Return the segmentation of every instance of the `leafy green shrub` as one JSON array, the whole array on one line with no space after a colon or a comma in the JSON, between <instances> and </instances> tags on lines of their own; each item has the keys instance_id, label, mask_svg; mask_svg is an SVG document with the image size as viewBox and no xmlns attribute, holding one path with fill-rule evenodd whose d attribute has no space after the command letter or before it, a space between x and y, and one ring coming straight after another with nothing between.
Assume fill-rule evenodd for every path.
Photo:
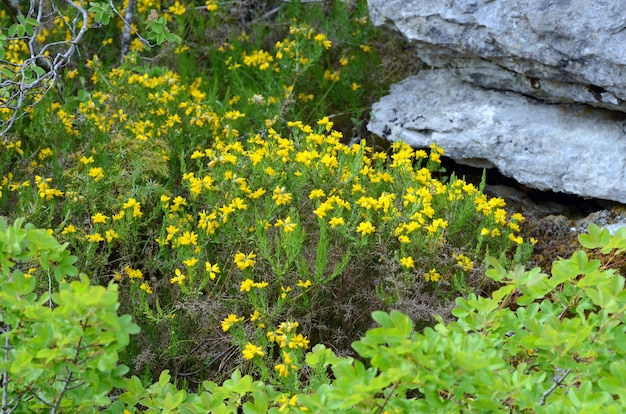
<instances>
[{"instance_id":1,"label":"leafy green shrub","mask_svg":"<svg viewBox=\"0 0 626 414\"><path fill-rule=\"evenodd\" d=\"M85 275L81 275L79 280L67 281L68 277L76 276L78 272L73 263L77 260L45 230L36 229L30 224L23 225L23 219L9 225L4 218L0 218L0 342L3 350L0 362L0 374L2 378L2 404L0 411L4 413L56 412L97 412L98 406L108 406L111 401L108 395L112 389L123 385L122 378L129 368L118 364L118 354L129 342L129 335L139 332L129 315L118 316L117 286L112 284L107 287L92 286Z\"/></svg>"}]
</instances>

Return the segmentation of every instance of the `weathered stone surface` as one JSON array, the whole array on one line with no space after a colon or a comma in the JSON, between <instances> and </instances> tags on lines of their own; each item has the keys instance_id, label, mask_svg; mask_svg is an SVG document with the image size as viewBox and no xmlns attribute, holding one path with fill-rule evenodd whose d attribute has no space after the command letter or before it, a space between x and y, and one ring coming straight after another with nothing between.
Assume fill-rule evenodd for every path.
<instances>
[{"instance_id":1,"label":"weathered stone surface","mask_svg":"<svg viewBox=\"0 0 626 414\"><path fill-rule=\"evenodd\" d=\"M416 147L426 147L434 142L446 149L446 155L462 163L485 167L495 166L505 175L533 188L556 191L626 203L626 115L619 112L591 108L583 105L559 105L549 104L512 92L502 92L487 90L460 80L453 70L435 70L423 72L392 86L390 94L373 106L373 116L368 128L377 135L390 140L403 140Z\"/></svg>"},{"instance_id":2,"label":"weathered stone surface","mask_svg":"<svg viewBox=\"0 0 626 414\"><path fill-rule=\"evenodd\" d=\"M432 67L457 68L462 78L487 88L516 91L551 102L577 102L626 112L626 8L623 0L526 0L506 1L482 0L368 0L372 21L399 31L415 44L419 58Z\"/></svg>"}]
</instances>

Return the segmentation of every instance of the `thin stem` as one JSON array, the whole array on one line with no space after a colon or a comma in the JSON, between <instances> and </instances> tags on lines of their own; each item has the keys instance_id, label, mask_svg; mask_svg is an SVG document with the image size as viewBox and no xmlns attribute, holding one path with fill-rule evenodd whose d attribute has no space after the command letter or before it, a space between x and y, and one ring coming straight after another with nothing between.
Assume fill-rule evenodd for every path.
<instances>
[{"instance_id":1,"label":"thin stem","mask_svg":"<svg viewBox=\"0 0 626 414\"><path fill-rule=\"evenodd\" d=\"M558 387L560 386L567 376L571 371L570 369L567 369L560 378L557 379L554 383L542 396L540 403L541 406L545 405L547 397Z\"/></svg>"}]
</instances>

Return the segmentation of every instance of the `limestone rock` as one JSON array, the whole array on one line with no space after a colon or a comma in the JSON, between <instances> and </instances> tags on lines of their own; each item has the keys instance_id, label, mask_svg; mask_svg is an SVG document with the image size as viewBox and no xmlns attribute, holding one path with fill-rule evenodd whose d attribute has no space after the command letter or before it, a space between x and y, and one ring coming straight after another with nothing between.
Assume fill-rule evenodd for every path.
<instances>
[{"instance_id":1,"label":"limestone rock","mask_svg":"<svg viewBox=\"0 0 626 414\"><path fill-rule=\"evenodd\" d=\"M531 187L542 190L550 190L626 203L626 115L619 112L591 108L583 105L563 105L549 104L516 93L487 90L462 81L453 70L443 69L423 72L392 86L390 94L374 105L372 119L368 127L371 132L390 140L403 140L415 147L426 147L434 142L443 147L447 155L461 163L483 167L497 167L501 173Z\"/></svg>"},{"instance_id":2,"label":"limestone rock","mask_svg":"<svg viewBox=\"0 0 626 414\"><path fill-rule=\"evenodd\" d=\"M457 68L461 78L487 88L515 91L551 102L569 103L576 102L626 112L626 10L623 0L528 0L506 1L481 0L368 0L373 24L387 26L402 33L415 44L419 58L432 67Z\"/></svg>"}]
</instances>

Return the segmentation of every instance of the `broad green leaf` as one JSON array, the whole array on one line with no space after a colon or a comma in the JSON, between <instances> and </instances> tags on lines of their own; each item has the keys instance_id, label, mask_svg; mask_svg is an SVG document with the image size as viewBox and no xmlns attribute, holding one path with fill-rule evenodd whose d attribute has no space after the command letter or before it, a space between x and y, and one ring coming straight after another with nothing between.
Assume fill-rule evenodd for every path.
<instances>
[{"instance_id":1,"label":"broad green leaf","mask_svg":"<svg viewBox=\"0 0 626 414\"><path fill-rule=\"evenodd\" d=\"M581 245L589 249L601 248L605 246L609 241L611 236L609 231L606 228L602 229L597 225L591 222L587 229L587 234L581 234L578 236L578 240Z\"/></svg>"}]
</instances>

